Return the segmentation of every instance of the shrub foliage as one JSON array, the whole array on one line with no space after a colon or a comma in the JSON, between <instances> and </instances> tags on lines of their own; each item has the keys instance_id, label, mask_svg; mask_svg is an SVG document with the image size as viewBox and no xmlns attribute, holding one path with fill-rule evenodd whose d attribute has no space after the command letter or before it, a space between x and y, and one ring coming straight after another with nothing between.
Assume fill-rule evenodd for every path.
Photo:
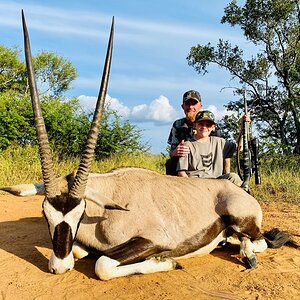
<instances>
[{"instance_id":1,"label":"shrub foliage","mask_svg":"<svg viewBox=\"0 0 300 300\"><path fill-rule=\"evenodd\" d=\"M67 99L63 94L69 90L72 82L77 77L77 72L70 62L64 58L51 52L42 51L33 59L43 115L50 142L59 158L74 157L80 155L85 144L87 135L90 125L91 115L80 107L78 98ZM4 150L11 145L19 146L36 145L36 136L30 99L24 63L18 57L19 49L10 49L0 45L0 149ZM121 120L117 113L105 108L102 120L102 124L96 149L96 159L107 157L113 154L124 153L146 152L149 146L141 142L142 131L126 120Z\"/></svg>"}]
</instances>

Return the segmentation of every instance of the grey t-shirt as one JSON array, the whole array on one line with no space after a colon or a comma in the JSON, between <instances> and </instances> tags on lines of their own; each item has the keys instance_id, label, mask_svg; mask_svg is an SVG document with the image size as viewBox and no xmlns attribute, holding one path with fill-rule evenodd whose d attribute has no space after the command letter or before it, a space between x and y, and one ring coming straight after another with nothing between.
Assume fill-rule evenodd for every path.
<instances>
[{"instance_id":1,"label":"grey t-shirt","mask_svg":"<svg viewBox=\"0 0 300 300\"><path fill-rule=\"evenodd\" d=\"M190 148L190 154L184 157L180 157L178 163L177 167L177 171L186 171L189 177L217 178L223 174L223 166L225 158L231 158L235 152L236 146L235 142L227 141L221 137L210 136L208 140L204 143L201 143L195 140L193 141L187 141L183 144Z\"/></svg>"}]
</instances>

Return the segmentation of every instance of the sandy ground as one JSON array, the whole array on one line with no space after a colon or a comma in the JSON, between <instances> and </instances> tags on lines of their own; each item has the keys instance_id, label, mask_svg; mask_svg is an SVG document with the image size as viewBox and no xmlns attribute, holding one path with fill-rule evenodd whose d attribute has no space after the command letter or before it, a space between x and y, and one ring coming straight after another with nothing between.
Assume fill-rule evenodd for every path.
<instances>
[{"instance_id":1,"label":"sandy ground","mask_svg":"<svg viewBox=\"0 0 300 300\"><path fill-rule=\"evenodd\" d=\"M284 246L279 249L268 249L258 255L259 267L253 270L246 270L239 260L237 246L226 246L221 249L217 249L209 255L179 261L185 269L147 275L137 275L116 279L106 282L98 280L94 272L95 259L84 259L76 262L74 270L63 275L51 275L47 269L47 264L51 251L50 240L46 223L41 213L42 197L19 198L9 195L0 195L0 270L1 274L0 289L0 299L131 299L135 300L148 299L300 299L300 250ZM300 206L284 203L262 204L264 214L263 229L268 230L275 226L298 235L295 239L299 243L300 225Z\"/></svg>"}]
</instances>

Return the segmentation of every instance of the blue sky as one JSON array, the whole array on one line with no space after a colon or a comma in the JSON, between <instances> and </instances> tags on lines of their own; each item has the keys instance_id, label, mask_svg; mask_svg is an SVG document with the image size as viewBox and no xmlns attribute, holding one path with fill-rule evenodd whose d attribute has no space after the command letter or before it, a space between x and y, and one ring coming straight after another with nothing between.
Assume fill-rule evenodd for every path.
<instances>
[{"instance_id":1,"label":"blue sky","mask_svg":"<svg viewBox=\"0 0 300 300\"><path fill-rule=\"evenodd\" d=\"M143 140L149 143L152 153L165 152L167 138L173 121L183 115L181 107L182 95L186 90L195 89L201 93L204 107L213 111L219 119L225 112L223 105L233 100L232 89L220 90L224 87L235 86L228 73L215 66L210 67L207 75L201 76L187 64L186 58L192 46L210 42L214 45L222 38L251 51L251 46L247 43L239 29L220 23L225 7L230 1L214 0L207 1L191 0L187 1L173 0L154 0L150 1L134 0L121 0L99 1L94 0L76 1L17 1L1 0L0 5L0 43L8 47L17 46L23 49L23 41L21 25L21 9L24 9L31 42L33 55L42 50L52 51L69 59L80 73L67 97L79 96L82 105L88 109L92 109L98 92L112 16L115 16L115 32L113 58L107 99L111 107L142 130Z\"/></svg>"}]
</instances>

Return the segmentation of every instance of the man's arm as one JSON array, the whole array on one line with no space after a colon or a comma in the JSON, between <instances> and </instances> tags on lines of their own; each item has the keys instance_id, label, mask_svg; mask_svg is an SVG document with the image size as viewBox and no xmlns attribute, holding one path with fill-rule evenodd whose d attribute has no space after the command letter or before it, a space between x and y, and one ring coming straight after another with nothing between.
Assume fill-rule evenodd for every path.
<instances>
[{"instance_id":1,"label":"man's arm","mask_svg":"<svg viewBox=\"0 0 300 300\"><path fill-rule=\"evenodd\" d=\"M189 147L185 146L184 144L184 140L182 140L173 151L170 152L170 156L173 157L178 157L187 156L190 152L190 151Z\"/></svg>"},{"instance_id":2,"label":"man's arm","mask_svg":"<svg viewBox=\"0 0 300 300\"><path fill-rule=\"evenodd\" d=\"M180 157L185 156L189 154L189 149L188 147L184 145L184 141L187 139L188 133L188 127L182 126L181 121L181 119L174 122L171 129L168 140L168 144L170 145L170 157Z\"/></svg>"},{"instance_id":3,"label":"man's arm","mask_svg":"<svg viewBox=\"0 0 300 300\"><path fill-rule=\"evenodd\" d=\"M184 156L179 157L176 170L177 170L177 175L180 177L189 177L186 171L189 169L189 162L188 155ZM186 147L189 149L190 149L187 145Z\"/></svg>"}]
</instances>

